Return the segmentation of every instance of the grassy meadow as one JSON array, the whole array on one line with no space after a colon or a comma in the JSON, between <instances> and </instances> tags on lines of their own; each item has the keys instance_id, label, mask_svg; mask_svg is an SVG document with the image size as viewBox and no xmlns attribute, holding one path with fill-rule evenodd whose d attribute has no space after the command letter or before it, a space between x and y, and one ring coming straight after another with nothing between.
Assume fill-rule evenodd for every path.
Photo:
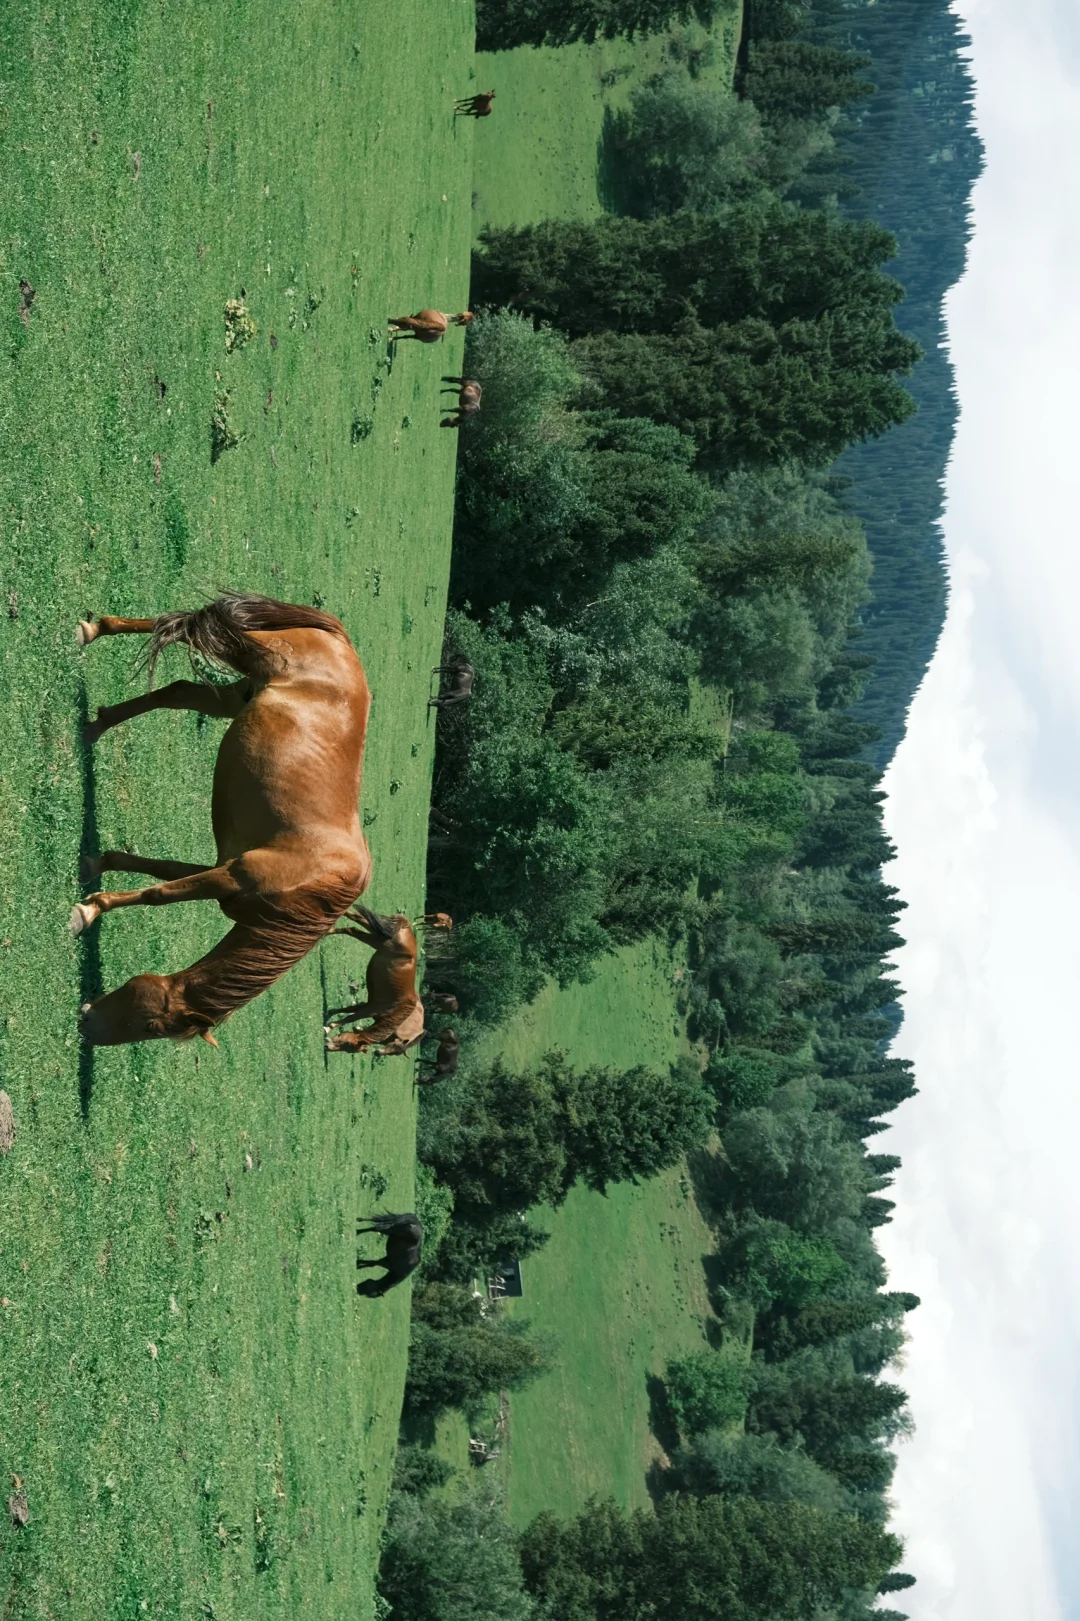
<instances>
[{"instance_id":1,"label":"grassy meadow","mask_svg":"<svg viewBox=\"0 0 1080 1621\"><path fill-rule=\"evenodd\" d=\"M141 970L170 971L195 959L223 932L223 918L207 904L117 914L76 942L66 933L80 850L117 846L186 860L211 859L208 790L221 725L184 714L151 715L107 735L91 758L79 735L86 712L140 690L130 642L75 649L74 620L99 611L140 615L192 605L221 584L326 606L346 620L374 689L362 808L376 871L368 899L382 909L421 908L433 732L425 702L440 644L449 558L455 435L438 431L438 374L460 369L460 334L433 350L405 341L389 363L385 319L429 304L460 310L467 300L473 124L451 118L452 99L474 88L471 5L447 0L436 29L422 0L303 1L287 10L217 0L52 7L33 0L9 14L0 44L0 655L6 718L0 797L0 1083L14 1102L16 1144L0 1165L0 1477L21 1479L30 1519L21 1530L0 1514L0 1614L13 1618L364 1617L368 1614L404 1377L409 1292L364 1302L353 1294L356 1213L412 1203L414 1100L405 1067L323 1059L321 1017L362 967L347 941L333 940L220 1032L221 1051L159 1043L82 1052L74 1030L79 1002ZM258 334L226 352L225 302L243 296Z\"/></svg>"}]
</instances>

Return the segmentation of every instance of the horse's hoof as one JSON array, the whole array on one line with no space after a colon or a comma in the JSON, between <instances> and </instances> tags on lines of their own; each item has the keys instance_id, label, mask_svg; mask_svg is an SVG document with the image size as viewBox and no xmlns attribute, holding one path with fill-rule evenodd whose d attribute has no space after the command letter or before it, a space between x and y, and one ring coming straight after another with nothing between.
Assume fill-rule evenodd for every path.
<instances>
[{"instance_id":1,"label":"horse's hoof","mask_svg":"<svg viewBox=\"0 0 1080 1621\"><path fill-rule=\"evenodd\" d=\"M79 882L87 883L97 879L101 874L103 869L101 856L91 856L84 853L79 856Z\"/></svg>"},{"instance_id":2,"label":"horse's hoof","mask_svg":"<svg viewBox=\"0 0 1080 1621\"><path fill-rule=\"evenodd\" d=\"M94 923L101 914L99 907L93 904L85 903L78 903L72 909L69 924L71 936L77 936Z\"/></svg>"},{"instance_id":3,"label":"horse's hoof","mask_svg":"<svg viewBox=\"0 0 1080 1621\"><path fill-rule=\"evenodd\" d=\"M100 633L100 628L98 624L89 620L80 620L77 625L76 632L77 646L84 647L97 638Z\"/></svg>"},{"instance_id":4,"label":"horse's hoof","mask_svg":"<svg viewBox=\"0 0 1080 1621\"><path fill-rule=\"evenodd\" d=\"M88 747L93 747L103 734L106 728L99 719L95 721L87 721L82 728L82 734L84 742Z\"/></svg>"}]
</instances>

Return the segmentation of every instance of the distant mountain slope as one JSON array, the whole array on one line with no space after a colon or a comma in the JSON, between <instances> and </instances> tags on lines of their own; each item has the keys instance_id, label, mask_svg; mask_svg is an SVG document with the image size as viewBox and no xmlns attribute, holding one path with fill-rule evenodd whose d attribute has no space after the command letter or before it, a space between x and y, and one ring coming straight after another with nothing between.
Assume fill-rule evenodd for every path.
<instances>
[{"instance_id":1,"label":"distant mountain slope","mask_svg":"<svg viewBox=\"0 0 1080 1621\"><path fill-rule=\"evenodd\" d=\"M947 591L941 530L942 484L957 416L953 369L943 347L942 299L963 271L970 228L970 193L983 164L983 149L972 120L973 81L963 52L970 42L944 0L883 0L859 9L848 38L873 59L869 74L878 91L849 123L842 143L859 193L847 206L851 215L874 218L897 234L900 254L890 267L908 294L898 313L899 325L918 339L926 354L908 383L920 406L917 416L882 439L851 448L837 463L837 471L853 480L848 500L864 522L875 565L873 599L865 611L863 648L878 660L859 713L884 733L873 752L880 764L888 762L903 734L907 710L935 647L944 619Z\"/></svg>"}]
</instances>

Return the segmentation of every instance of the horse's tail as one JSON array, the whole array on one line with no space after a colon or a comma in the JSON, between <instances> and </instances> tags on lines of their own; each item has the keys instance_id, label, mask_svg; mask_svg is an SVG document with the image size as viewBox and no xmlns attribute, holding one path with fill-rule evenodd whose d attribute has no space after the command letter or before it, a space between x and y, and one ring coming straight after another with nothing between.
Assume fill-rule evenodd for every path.
<instances>
[{"instance_id":1,"label":"horse's tail","mask_svg":"<svg viewBox=\"0 0 1080 1621\"><path fill-rule=\"evenodd\" d=\"M348 638L341 621L314 608L281 602L254 594L227 592L197 611L165 614L155 619L147 650L148 665L151 678L158 657L168 645L181 644L211 666L265 679L279 668L279 660L249 633L260 630L317 629Z\"/></svg>"}]
</instances>

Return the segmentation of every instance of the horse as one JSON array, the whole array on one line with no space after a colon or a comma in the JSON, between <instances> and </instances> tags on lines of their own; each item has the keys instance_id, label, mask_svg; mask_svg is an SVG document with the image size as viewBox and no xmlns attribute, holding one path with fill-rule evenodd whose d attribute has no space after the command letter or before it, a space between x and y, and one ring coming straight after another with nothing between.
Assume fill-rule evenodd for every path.
<instances>
[{"instance_id":1,"label":"horse","mask_svg":"<svg viewBox=\"0 0 1080 1621\"><path fill-rule=\"evenodd\" d=\"M425 1003L430 1005L432 1011L451 1014L459 1012L459 1005L457 997L451 993L432 992L426 994Z\"/></svg>"},{"instance_id":2,"label":"horse","mask_svg":"<svg viewBox=\"0 0 1080 1621\"><path fill-rule=\"evenodd\" d=\"M367 1000L328 1013L326 1051L330 1052L355 1052L385 1045L389 1056L405 1052L424 1032L424 1009L415 987L418 951L416 936L408 919L400 913L386 918L360 906L347 913L352 922L363 926L333 931L356 938L374 950L366 969ZM364 1030L335 1033L330 1025L368 1017L376 1021Z\"/></svg>"},{"instance_id":3,"label":"horse","mask_svg":"<svg viewBox=\"0 0 1080 1621\"><path fill-rule=\"evenodd\" d=\"M413 316L389 318L389 325L397 330L391 333L390 342L410 337L426 344L441 340L450 325L466 326L473 318L472 312L466 311L451 316L433 309L423 309Z\"/></svg>"},{"instance_id":4,"label":"horse","mask_svg":"<svg viewBox=\"0 0 1080 1621\"><path fill-rule=\"evenodd\" d=\"M447 912L426 913L414 922L416 927L422 926L427 929L437 929L447 932L453 931L453 919Z\"/></svg>"},{"instance_id":5,"label":"horse","mask_svg":"<svg viewBox=\"0 0 1080 1621\"><path fill-rule=\"evenodd\" d=\"M440 1032L436 1057L433 1061L421 1057L417 1080L417 1084L434 1084L443 1079L456 1073L459 1059L459 1040L453 1028L447 1028ZM425 1069L431 1069L429 1074L424 1073Z\"/></svg>"},{"instance_id":6,"label":"horse","mask_svg":"<svg viewBox=\"0 0 1080 1621\"><path fill-rule=\"evenodd\" d=\"M482 390L479 382L462 377L444 376L441 381L454 385L452 389L443 388L439 393L457 392L456 413L446 417L440 422L440 426L446 428L460 428L466 420L480 411Z\"/></svg>"},{"instance_id":7,"label":"horse","mask_svg":"<svg viewBox=\"0 0 1080 1621\"><path fill-rule=\"evenodd\" d=\"M484 93L478 93L466 98L459 98L455 101L454 116L472 116L476 118L490 116L493 110L492 104L495 97L495 90Z\"/></svg>"},{"instance_id":8,"label":"horse","mask_svg":"<svg viewBox=\"0 0 1080 1621\"><path fill-rule=\"evenodd\" d=\"M185 680L99 710L84 734L91 745L114 726L156 709L181 709L231 721L217 752L210 809L218 859L213 865L150 859L116 850L82 858L84 881L110 870L146 874L160 881L145 889L92 893L71 912L71 931L78 935L105 913L129 906L215 900L234 927L207 955L177 974L141 974L81 1009L81 1035L90 1045L115 1045L151 1039L201 1037L216 1046L211 1029L268 988L325 937L371 881L371 857L359 823L358 806L370 695L363 667L340 620L317 610L249 594L227 593L195 612L174 612L151 619L102 618L78 624L78 642L84 647L104 636L147 634L149 674L168 645L186 645L190 656L241 676L226 687Z\"/></svg>"},{"instance_id":9,"label":"horse","mask_svg":"<svg viewBox=\"0 0 1080 1621\"><path fill-rule=\"evenodd\" d=\"M415 1213L387 1214L358 1219L370 1225L357 1227L357 1234L377 1232L387 1237L386 1255L382 1258L370 1259L357 1258L356 1268L383 1267L387 1270L382 1280L366 1280L356 1285L357 1294L378 1299L405 1280L419 1266L423 1233L422 1225Z\"/></svg>"},{"instance_id":10,"label":"horse","mask_svg":"<svg viewBox=\"0 0 1080 1621\"><path fill-rule=\"evenodd\" d=\"M433 667L431 674L448 674L451 678L448 688L428 700L429 706L443 708L451 705L471 701L476 670L468 659L460 658L450 664Z\"/></svg>"}]
</instances>

